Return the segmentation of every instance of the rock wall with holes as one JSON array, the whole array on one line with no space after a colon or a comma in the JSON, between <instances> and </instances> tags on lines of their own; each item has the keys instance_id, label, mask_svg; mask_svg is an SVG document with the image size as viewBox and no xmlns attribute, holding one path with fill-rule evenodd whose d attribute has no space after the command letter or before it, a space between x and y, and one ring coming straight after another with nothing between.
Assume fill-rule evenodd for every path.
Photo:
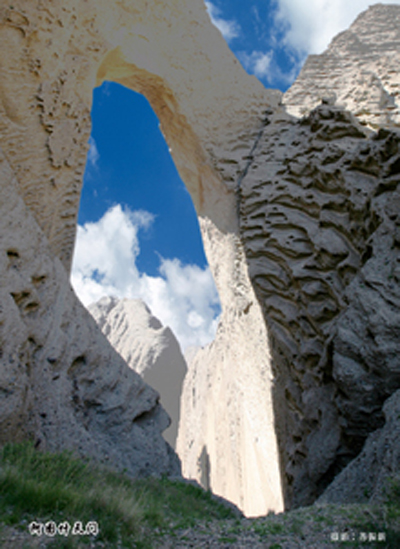
<instances>
[{"instance_id":1,"label":"rock wall with holes","mask_svg":"<svg viewBox=\"0 0 400 549\"><path fill-rule=\"evenodd\" d=\"M240 174L236 176L241 239L252 285L266 324L264 344L249 292L242 292L243 308L225 308L215 342L189 359L182 400L184 422L180 427L178 442L184 473L230 498L249 515L279 507L277 487L271 481L274 444L266 439L269 424L276 431L284 505L288 507L311 504L335 478L323 501L353 500L362 492L345 488L356 484L367 461L371 467L367 489L377 497L385 476L399 469L394 435L387 444L388 426L368 438L370 433L381 428L386 418L382 404L400 388L399 289L399 144L398 103L399 75L392 69L400 60L400 7L378 5L360 15L350 29L335 39L325 53L308 61L295 84L283 97L283 108L267 109ZM269 399L273 404L272 421L256 416ZM235 342L250 342L250 355L236 352ZM224 410L229 411L229 430L217 422ZM369 85L371 78L382 93L383 104ZM372 467L376 454L384 457L385 465ZM203 229L204 242L218 242ZM300 121L289 113L307 113ZM395 414L386 415L391 426L396 421ZM248 331L244 330L243 317L249 318ZM368 439L367 445L359 460L354 461ZM264 395L261 400L250 379ZM344 97L353 114L343 108ZM246 285L235 283L236 289Z\"/></svg>"},{"instance_id":2,"label":"rock wall with holes","mask_svg":"<svg viewBox=\"0 0 400 549\"><path fill-rule=\"evenodd\" d=\"M273 395L280 447L286 449L281 454L287 485L286 496L292 505L310 504L318 496L344 466L359 453L368 433L383 425L382 403L400 387L400 339L397 333L400 317L400 188L400 132L384 130L366 136L362 127L351 114L338 107L321 105L300 121L276 115L270 116L256 148L248 172L241 185L241 230L254 288L263 308L269 329L274 377Z\"/></svg>"},{"instance_id":3,"label":"rock wall with holes","mask_svg":"<svg viewBox=\"0 0 400 549\"><path fill-rule=\"evenodd\" d=\"M146 96L159 119L176 164L199 213L213 214L221 230L233 230L238 223L234 214L230 157L236 155L237 135L241 133L245 155L266 105L277 105L280 93L266 90L256 78L247 75L231 52L217 29L211 25L203 0L138 0L133 3L129 0L55 0L51 2L20 0L11 2L0 0L1 71L0 102L0 144L17 178L21 195L48 239L51 249L68 270L71 262L81 187L91 126L90 115L93 88L106 80L117 82ZM214 169L217 161L226 174L224 185Z\"/></svg>"},{"instance_id":4,"label":"rock wall with holes","mask_svg":"<svg viewBox=\"0 0 400 549\"><path fill-rule=\"evenodd\" d=\"M4 440L30 436L51 448L73 447L102 459L106 453L114 464L132 471L142 470L139 445L148 456L146 470L177 470L159 433L168 424L157 403L157 394L139 382L107 345L72 295L67 282L73 249L80 191L90 130L91 90L105 80L115 81L146 96L156 113L181 176L204 223L210 265L217 280L223 309L229 322L235 321L240 334L265 333L265 325L248 276L246 261L239 235L236 186L259 130L264 109L277 107L281 93L265 89L256 78L246 74L210 20L202 0L139 0L133 3L129 0L55 0L51 2L16 0L11 3L0 0L0 145L14 178L13 184L36 228L20 233L20 244L26 238L25 252L14 250L23 260L18 270L9 268L4 290L5 317L14 300L12 296L22 277L25 282L17 301L30 303L31 261L46 261L55 274L49 283L42 292L46 299L13 319L26 328L18 333L7 322L0 344L3 351L2 367L5 376L12 375L21 395L30 391L44 396L30 404L36 427L20 429L22 413L15 412L14 428L4 431ZM267 397L250 426L252 440L261 427L272 442L268 474L275 478L280 502L280 481L271 400L268 396L270 378L265 376ZM252 340L244 337L229 343L231 354L226 366L240 354L251 364ZM15 398L14 411L24 409L20 399L8 392L4 381L4 399L0 415L7 415L9 399ZM14 229L5 227L3 254L7 260ZM21 368L8 360L11 347L18 354L24 348ZM57 395L59 417L53 414L54 398L39 406L46 394ZM10 207L9 218L18 228L22 211ZM75 415L76 437L64 427L67 418ZM23 368L29 363L41 387L42 394ZM52 379L48 365L55 355L59 378ZM255 390L260 376L247 374L247 386ZM43 330L42 338L34 337L35 344L28 343L32 329ZM268 348L264 348L263 367L270 371ZM235 436L240 437L243 427L234 417ZM259 484L246 483L248 492L259 490ZM36 248L36 230L44 247ZM1 195L2 205L7 209L8 197ZM62 394L57 394L57 380L61 379ZM243 314L251 303L253 315ZM230 410L222 407L220 413L226 417ZM239 474L246 479L248 466ZM267 343L264 336L259 356ZM82 443L85 432L90 443ZM116 447L111 455L111 439ZM223 448L218 446L218 455L223 455Z\"/></svg>"}]
</instances>

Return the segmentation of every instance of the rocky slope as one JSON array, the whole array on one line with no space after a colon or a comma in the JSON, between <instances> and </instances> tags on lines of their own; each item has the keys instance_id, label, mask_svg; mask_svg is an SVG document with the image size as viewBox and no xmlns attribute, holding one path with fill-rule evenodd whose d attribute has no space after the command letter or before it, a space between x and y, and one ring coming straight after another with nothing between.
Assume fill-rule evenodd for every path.
<instances>
[{"instance_id":1,"label":"rocky slope","mask_svg":"<svg viewBox=\"0 0 400 549\"><path fill-rule=\"evenodd\" d=\"M88 310L110 343L132 369L138 373L144 381L153 387L161 396L161 403L171 418L171 425L164 431L163 436L171 446L175 448L180 412L180 402L183 379L187 370L186 363L174 334L168 327L163 327L160 321L153 316L145 304L141 300L126 299L120 300L110 297L105 297L96 303L89 306Z\"/></svg>"}]
</instances>

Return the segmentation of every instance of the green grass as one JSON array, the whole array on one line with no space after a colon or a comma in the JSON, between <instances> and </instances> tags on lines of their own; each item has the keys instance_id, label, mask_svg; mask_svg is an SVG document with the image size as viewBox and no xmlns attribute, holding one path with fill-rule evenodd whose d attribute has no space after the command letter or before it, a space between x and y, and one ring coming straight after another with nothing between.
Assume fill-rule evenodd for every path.
<instances>
[{"instance_id":1,"label":"green grass","mask_svg":"<svg viewBox=\"0 0 400 549\"><path fill-rule=\"evenodd\" d=\"M392 548L400 547L400 477L394 477L387 480L385 491L385 496L383 504L375 507L367 508L364 511L364 522L360 524L355 521L355 526L359 528L363 527L365 531L377 532L384 531L386 535L386 546ZM371 547L382 547L382 543L376 543L372 542Z\"/></svg>"},{"instance_id":2,"label":"green grass","mask_svg":"<svg viewBox=\"0 0 400 549\"><path fill-rule=\"evenodd\" d=\"M52 519L57 523L68 521L71 525L80 520L84 525L89 521L97 520L100 530L97 539L110 546L135 547L152 547L151 539L165 531L192 526L199 520L234 518L234 514L230 509L213 500L211 494L189 484L164 478L160 479L150 478L133 480L122 474L117 474L75 458L69 453L53 454L36 451L30 443L17 444L6 444L0 454L0 523L7 526L22 526L27 530L27 525L33 520L44 523ZM83 546L90 541L90 536L71 536L67 538L57 537L54 547L72 547Z\"/></svg>"},{"instance_id":3,"label":"green grass","mask_svg":"<svg viewBox=\"0 0 400 549\"><path fill-rule=\"evenodd\" d=\"M261 536L275 535L284 534L285 532L285 528L282 524L278 523L270 522L263 521L265 522L259 522L255 522L253 528L255 532Z\"/></svg>"},{"instance_id":4,"label":"green grass","mask_svg":"<svg viewBox=\"0 0 400 549\"><path fill-rule=\"evenodd\" d=\"M166 535L171 539L184 540L188 529L214 520L220 525L214 530L216 542L235 545L238 537L245 531L253 532L270 548L284 547L287 539L303 539L305 535L322 535L322 539L328 539L330 532L349 529L357 534L357 540L349 542L334 542L335 547L400 548L400 478L394 478L388 482L385 494L385 501L376 506L363 504L314 506L276 515L272 514L252 521L242 521L231 510L214 499L210 493L188 483L162 478L133 479L73 457L71 453L52 454L36 451L30 443L5 445L0 451L0 528L5 536L9 527L27 533L29 523L34 520L43 523L52 520L58 524L67 520L71 525L80 520L84 525L89 521L96 521L100 529L98 536L70 536L66 538L58 536L46 547L64 549L96 547L95 541L99 542L99 547L151 549ZM363 543L358 540L359 532L386 532L386 543ZM21 549L28 548L31 538L27 534L27 541L20 544Z\"/></svg>"},{"instance_id":5,"label":"green grass","mask_svg":"<svg viewBox=\"0 0 400 549\"><path fill-rule=\"evenodd\" d=\"M221 536L219 539L220 542L223 543L234 543L238 540L237 539L236 537L228 536Z\"/></svg>"}]
</instances>

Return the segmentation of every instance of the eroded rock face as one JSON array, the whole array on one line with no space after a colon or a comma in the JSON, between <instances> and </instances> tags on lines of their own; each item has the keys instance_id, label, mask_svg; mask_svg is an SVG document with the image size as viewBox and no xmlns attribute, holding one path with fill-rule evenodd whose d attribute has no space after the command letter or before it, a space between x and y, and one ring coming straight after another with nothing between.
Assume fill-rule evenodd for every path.
<instances>
[{"instance_id":1,"label":"eroded rock face","mask_svg":"<svg viewBox=\"0 0 400 549\"><path fill-rule=\"evenodd\" d=\"M0 160L1 194L0 205L0 264L1 276L0 357L0 443L30 439L40 448L56 451L68 448L82 456L89 456L135 475L155 473L179 474L180 465L177 457L161 436L162 431L168 426L168 416L159 404L159 394L143 382L139 375L132 371L111 346L94 321L76 297L69 283L67 274L59 259L54 256L43 233L17 191L17 181L5 157L1 153Z\"/></svg>"},{"instance_id":2,"label":"eroded rock face","mask_svg":"<svg viewBox=\"0 0 400 549\"><path fill-rule=\"evenodd\" d=\"M216 29L211 24L202 0L147 1L115 0L55 0L48 4L40 0L18 0L12 3L1 0L0 5L0 35L1 43L0 144L17 178L21 195L48 239L51 248L68 270L71 262L80 194L90 131L90 111L93 88L106 80L117 82L146 96L159 119L177 167L191 194L198 213L213 216L222 230L233 230L237 225L229 183L233 169L229 157L238 155L235 149L239 133L244 144L243 155L247 154L264 105L276 105L280 94L264 88L260 82L245 73ZM213 169L218 161L226 176L225 186Z\"/></svg>"},{"instance_id":3,"label":"eroded rock face","mask_svg":"<svg viewBox=\"0 0 400 549\"><path fill-rule=\"evenodd\" d=\"M147 1L71 0L50 2L17 0L12 4L0 2L1 81L0 86L0 143L15 178L15 187L41 230L51 261L60 261L68 272L72 255L79 199L90 127L89 117L92 88L106 80L115 81L145 95L158 116L176 165L191 195L197 211L212 232L230 251L229 262L221 265L217 257L208 257L216 278L226 285L222 306L239 312L250 288L245 258L238 233L236 181L247 162L247 155L258 133L264 108L277 106L281 93L265 89L255 78L247 75L230 51L219 32L211 24L202 0ZM144 411L142 398L151 390L141 383L136 393L124 379L134 374L126 369L118 356L117 363L108 360L109 345L103 353L104 337L97 333L92 322L93 339L84 336L80 314L69 315L71 303L57 299L61 292L48 295L41 318L52 319L53 331L68 332L68 348L57 356L60 372L71 372L71 383L84 391L102 391L104 377L110 388L110 405L106 398L91 408L94 422L88 423L84 410L78 420L91 442L81 450L102 459L102 441L108 440L116 424L120 425L119 435L127 446L140 447L155 457L146 470L176 470L175 465L157 465L159 459L169 460L168 450L159 433L167 424L154 392L149 410L154 410L154 417ZM39 360L38 375L47 366L46 359L29 347L29 333L24 340L7 324L7 348L27 348L26 361ZM114 464L135 471L141 468L140 454L121 450L117 437L113 436L115 448L110 458ZM81 439L80 434L66 441L63 421L55 418L48 445L55 448L68 447ZM126 393L128 411L137 405L138 415L127 413L115 394L120 386ZM145 429L142 439L124 435L139 423ZM42 377L43 391L53 394L55 380ZM14 373L22 392L32 385L20 374ZM69 406L70 393L67 388L65 395L58 399L59 407ZM54 283L63 287L66 274L61 270ZM5 439L15 439L18 427L4 433ZM108 424L103 409L113 410L113 420ZM5 391L4 414L13 396ZM47 331L40 345L44 346L53 341ZM33 414L41 417L39 404L32 404ZM93 369L91 377L85 378L86 367L85 362ZM18 226L20 213L15 210L14 223ZM234 285L243 279L245 290ZM17 271L11 269L10 274L18 279ZM20 424L20 414L16 414L15 423ZM27 245L33 250L26 230ZM21 272L30 273L25 263ZM272 418L272 406L270 402L268 415ZM6 297L12 291L5 285ZM76 368L68 370L76 359ZM153 425L146 434L146 424ZM76 356L69 355L78 348ZM21 430L20 436L29 435Z\"/></svg>"},{"instance_id":4,"label":"eroded rock face","mask_svg":"<svg viewBox=\"0 0 400 549\"><path fill-rule=\"evenodd\" d=\"M399 292L396 278L399 264L398 233L399 134L395 131L398 111L374 105L374 124L382 123L394 130L372 133L366 126L373 123L356 110L357 118L328 98L303 120L294 119L282 109L268 109L247 157L247 162L237 181L241 240L257 302L261 304L267 327L267 340L262 344L255 340L259 325L253 317L246 332L248 315L240 315L236 304L242 299L242 311L250 309L255 297L245 291L227 301L227 305L214 343L191 359L183 393L184 424L180 429L178 448L187 448L182 455L184 472L236 502L248 514L267 512L268 504L260 498L246 499L246 486L258 484L252 474L248 452L257 454L256 439L262 428L256 421L244 427L245 415L240 406L262 410L252 383L260 388L263 370L271 380L268 390L262 389L269 399L272 393L273 412L266 413L264 426L273 424L277 432L285 507L311 504L333 479L360 451L369 433L383 424L382 404L399 386L399 339L398 334ZM396 32L384 33L385 19L397 20L400 8L379 6L364 13L352 27L350 44L343 33L335 51L337 72L350 66L364 73L368 71L370 54L376 62L379 56L380 77L388 82L395 101L399 81L391 66L399 61ZM246 340L251 343L243 368L247 375L233 392L228 372L235 372L233 379L242 379L236 368L238 355L229 343ZM329 86L316 70L310 70L300 82L306 94L307 83ZM235 427L222 436L223 427L216 424L222 407L229 412ZM223 448L235 449L235 472L230 476L223 459ZM274 470L270 464L272 444L258 469ZM218 287L246 288L232 278ZM337 92L347 93L340 80L332 80ZM356 104L359 93L370 93L362 85L354 90ZM287 105L293 96L290 89L283 99ZM272 485L265 480L263 496ZM327 51L315 65L324 64ZM310 109L315 97L303 103ZM202 230L207 250L207 230ZM390 59L385 66L385 47ZM268 368L262 367L267 356ZM240 322L245 322L240 336Z\"/></svg>"},{"instance_id":5,"label":"eroded rock face","mask_svg":"<svg viewBox=\"0 0 400 549\"><path fill-rule=\"evenodd\" d=\"M153 316L148 308L141 300L127 299L120 300L110 297L106 297L88 307L89 311L102 331L116 351L122 356L129 366L141 376L143 380L156 390L161 396L161 403L170 417L172 424L164 431L163 436L171 446L175 448L180 412L180 401L183 380L187 369L186 363L176 339L170 328L162 326L161 322Z\"/></svg>"},{"instance_id":6,"label":"eroded rock face","mask_svg":"<svg viewBox=\"0 0 400 549\"><path fill-rule=\"evenodd\" d=\"M241 186L241 229L253 285L264 310L270 340L274 378L273 397L283 468L286 478L286 502L290 505L310 504L349 460L360 451L367 434L383 424L382 404L400 385L400 340L398 336L400 297L399 284L400 249L398 244L399 200L400 133L383 130L368 137L351 113L330 105L321 105L300 121L275 113L267 117L264 131L253 154L253 159Z\"/></svg>"}]
</instances>

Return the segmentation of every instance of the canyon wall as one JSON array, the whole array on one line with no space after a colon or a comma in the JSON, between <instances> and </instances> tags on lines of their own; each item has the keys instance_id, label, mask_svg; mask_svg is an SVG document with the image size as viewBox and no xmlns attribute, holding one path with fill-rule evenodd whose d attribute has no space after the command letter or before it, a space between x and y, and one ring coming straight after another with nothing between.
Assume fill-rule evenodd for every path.
<instances>
[{"instance_id":1,"label":"canyon wall","mask_svg":"<svg viewBox=\"0 0 400 549\"><path fill-rule=\"evenodd\" d=\"M221 237L213 224L202 219L201 226L207 257L220 258L214 275L222 306L222 313L215 339L212 343L187 358L188 370L183 387L180 421L177 444L177 451L182 461L182 475L195 479L205 487L233 502L248 515L266 514L270 510L279 511L284 508L271 388L273 376L267 331L257 299L249 280L244 254L233 239L228 247L227 239ZM227 275L226 265L235 266Z\"/></svg>"},{"instance_id":2,"label":"canyon wall","mask_svg":"<svg viewBox=\"0 0 400 549\"><path fill-rule=\"evenodd\" d=\"M274 379L273 392L277 432L281 448L282 468L285 472L287 503L297 506L312 503L343 467L359 453L369 432L383 425L382 403L400 387L400 340L398 336L400 293L399 201L400 133L383 130L367 136L363 128L351 114L338 107L323 104L299 121L272 114L254 153L251 167L241 186L241 228L252 281L266 318L271 346Z\"/></svg>"},{"instance_id":3,"label":"canyon wall","mask_svg":"<svg viewBox=\"0 0 400 549\"><path fill-rule=\"evenodd\" d=\"M248 277L246 261L239 235L237 180L248 162L247 157L260 130L264 109L277 107L281 93L264 88L255 77L248 76L230 51L219 32L210 22L202 0L154 1L150 2L57 0L51 2L18 0L12 4L0 2L1 83L0 88L0 143L13 178L13 184L28 214L13 208L7 196L1 199L16 227L22 217L30 215L36 228L20 233L30 251L29 260L17 269L10 267L5 292L9 303L15 293L18 303L30 302L32 276L29 265L34 256L38 262L42 253L31 241L31 234L40 234L50 267L56 269L51 284L62 289L71 297L62 301L62 291L48 292L33 317L38 326L48 326L41 339L31 337L30 330L13 330L10 324L5 325L1 341L4 380L11 375L20 388L19 396L9 392L5 380L0 417L14 417L12 427L4 431L4 441L28 436L53 449L67 447L102 459L105 455L113 465L132 471L177 471L176 461L159 433L169 424L158 403L158 394L143 384L110 348L73 295L67 281L73 249L80 192L90 129L91 90L106 79L115 81L145 95L156 113L178 169L191 195L197 211L211 238L207 245L210 265L219 287L223 308L238 319L238 330L246 334L260 330L262 345L266 345L264 321ZM50 394L45 411L35 398L29 407L36 427L26 430L21 429L24 394L37 392L30 377L23 374L26 364L31 364L45 394ZM66 377L64 392L57 397L57 410L69 411L73 402L81 430L74 436L65 428L61 418L51 416L52 429L39 437L49 422L49 409L55 405L55 382ZM269 460L272 478L278 487L268 508L282 509L279 471L275 435L272 429L266 437L272 441ZM268 396L270 366L266 347L266 397L262 413L267 425L274 424L272 403ZM230 344L231 350L251 362L251 341L242 338ZM24 257L20 249L8 243L13 231L5 228L4 257ZM47 349L54 348L60 379L48 374ZM142 446L145 454L152 454L143 470L141 455L122 449L125 445ZM258 376L251 377L250 369L246 387L257 389ZM19 270L27 280L27 287L17 292L13 288L20 285ZM3 349L25 350L17 360ZM249 493L260 490L260 484L247 483ZM80 432L86 433L90 444L82 444ZM94 336L84 338L86 322ZM259 425L255 424L249 439L256 437ZM248 302L252 302L252 315L245 314ZM225 262L219 262L219 250L224 250ZM10 413L11 400L20 412ZM117 424L122 441L120 445L115 434ZM113 417L108 423L106 409ZM97 397L84 397L93 391ZM65 333L69 344L63 345Z\"/></svg>"},{"instance_id":4,"label":"canyon wall","mask_svg":"<svg viewBox=\"0 0 400 549\"><path fill-rule=\"evenodd\" d=\"M16 0L11 4L0 1L0 146L4 153L1 175L2 240L1 399L2 441L28 437L51 449L69 447L135 473L179 471L177 459L160 434L169 423L156 392L142 382L111 347L71 291L68 280L90 124L91 91L95 85L110 79L145 95L156 113L178 169L193 199L200 221L206 252L220 295L223 313L215 342L192 358L183 388L182 417L177 443L185 473L238 504L250 516L314 501L356 455L371 430L384 427L383 402L400 387L398 354L398 212L399 194L398 73L392 72L399 59L399 7L378 5L360 16L347 35L333 42L334 53L327 54L337 74L348 65L363 74L369 71L382 92L385 128L373 133L367 125L381 126L375 94L362 80L367 95L358 121L341 107L340 79L334 80L335 96L317 90L308 104L302 97L311 82L323 82L315 73L305 71L299 93L283 97L290 110L302 104L308 116L300 121L286 112L280 92L265 89L255 78L246 74L208 18L202 0L137 1L110 0ZM359 82L345 92L348 109L358 104ZM365 65L376 44L380 63ZM316 100L328 95L323 104L310 112Z\"/></svg>"},{"instance_id":5,"label":"canyon wall","mask_svg":"<svg viewBox=\"0 0 400 549\"><path fill-rule=\"evenodd\" d=\"M285 507L311 504L361 450L368 434L384 425L383 402L400 387L398 320L399 316L399 178L399 75L393 68L398 65L400 48L400 7L378 5L360 15L350 29L333 40L326 53L309 59L292 88L282 97L285 108L268 109L238 183L240 232L251 282L268 329L263 332L250 312L255 299L248 293L242 309L237 310L238 297L227 300L232 306L224 309L216 340L190 360L182 398L182 419L177 443L185 474L226 496L251 515L280 507L268 491L279 494L270 477L275 445L268 443L265 455L260 450L270 421L263 415L259 395L252 382L273 405L278 449ZM235 341L250 341L250 356L236 353ZM336 482L335 494L350 494L344 487L347 477L345 473ZM225 429L218 421L226 409L234 428ZM206 249L218 240L202 227ZM382 475L371 473L376 482L369 492L377 492ZM240 327L243 318L250 319L250 333ZM379 98L369 84L372 80L381 93ZM288 113L307 115L299 120ZM253 422L246 422L251 409ZM226 462L235 463L230 472ZM258 484L264 486L261 491L253 489ZM343 108L354 108L354 115ZM242 283L230 287L245 288Z\"/></svg>"}]
</instances>

